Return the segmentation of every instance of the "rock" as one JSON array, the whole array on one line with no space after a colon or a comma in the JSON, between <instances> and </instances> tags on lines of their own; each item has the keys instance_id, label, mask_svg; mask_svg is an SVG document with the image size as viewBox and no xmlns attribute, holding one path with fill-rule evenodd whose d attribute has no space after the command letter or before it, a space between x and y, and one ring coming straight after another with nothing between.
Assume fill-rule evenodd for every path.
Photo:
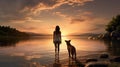
<instances>
[{"instance_id":1,"label":"rock","mask_svg":"<svg viewBox=\"0 0 120 67\"><path fill-rule=\"evenodd\" d=\"M109 57L109 55L107 54L101 54L100 57L102 59L108 59Z\"/></svg>"},{"instance_id":2,"label":"rock","mask_svg":"<svg viewBox=\"0 0 120 67\"><path fill-rule=\"evenodd\" d=\"M120 57L117 57L111 60L113 62L120 62Z\"/></svg>"},{"instance_id":3,"label":"rock","mask_svg":"<svg viewBox=\"0 0 120 67\"><path fill-rule=\"evenodd\" d=\"M88 39L93 39L93 37L91 36L89 36Z\"/></svg>"},{"instance_id":4,"label":"rock","mask_svg":"<svg viewBox=\"0 0 120 67\"><path fill-rule=\"evenodd\" d=\"M102 39L104 36L104 34L100 34L99 36L98 34L98 39Z\"/></svg>"},{"instance_id":5,"label":"rock","mask_svg":"<svg viewBox=\"0 0 120 67\"><path fill-rule=\"evenodd\" d=\"M108 67L108 64L103 62L91 62L93 63L89 63L84 66L86 67Z\"/></svg>"},{"instance_id":6,"label":"rock","mask_svg":"<svg viewBox=\"0 0 120 67\"><path fill-rule=\"evenodd\" d=\"M87 58L86 63L91 62L97 62L99 60L95 59L88 59Z\"/></svg>"},{"instance_id":7,"label":"rock","mask_svg":"<svg viewBox=\"0 0 120 67\"><path fill-rule=\"evenodd\" d=\"M102 35L103 39L110 39L110 33L106 32L108 33L103 34L103 37Z\"/></svg>"},{"instance_id":8,"label":"rock","mask_svg":"<svg viewBox=\"0 0 120 67\"><path fill-rule=\"evenodd\" d=\"M114 31L110 34L113 40L114 39L118 39L120 37L120 33L118 31Z\"/></svg>"}]
</instances>

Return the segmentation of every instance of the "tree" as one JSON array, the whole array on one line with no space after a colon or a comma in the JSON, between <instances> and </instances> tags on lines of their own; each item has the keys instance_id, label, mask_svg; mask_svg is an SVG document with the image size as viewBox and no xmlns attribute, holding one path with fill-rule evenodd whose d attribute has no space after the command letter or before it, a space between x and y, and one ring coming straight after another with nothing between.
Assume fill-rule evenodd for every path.
<instances>
[{"instance_id":1,"label":"tree","mask_svg":"<svg viewBox=\"0 0 120 67\"><path fill-rule=\"evenodd\" d=\"M15 36L19 37L23 36L21 37L25 37L29 36L27 33L23 32L20 31L15 28L11 28L10 26L0 26L0 36L12 36L17 37Z\"/></svg>"},{"instance_id":2,"label":"tree","mask_svg":"<svg viewBox=\"0 0 120 67\"><path fill-rule=\"evenodd\" d=\"M110 33L114 31L120 32L120 15L116 15L118 16L112 18L112 19L108 24L106 27L106 31Z\"/></svg>"}]
</instances>

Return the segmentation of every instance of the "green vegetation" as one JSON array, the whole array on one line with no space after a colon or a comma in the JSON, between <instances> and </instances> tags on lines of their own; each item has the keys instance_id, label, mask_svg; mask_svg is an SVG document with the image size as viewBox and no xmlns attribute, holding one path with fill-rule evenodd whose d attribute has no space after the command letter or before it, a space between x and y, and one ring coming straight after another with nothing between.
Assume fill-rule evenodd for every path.
<instances>
[{"instance_id":1,"label":"green vegetation","mask_svg":"<svg viewBox=\"0 0 120 67\"><path fill-rule=\"evenodd\" d=\"M9 26L0 26L0 37L28 37L29 35L27 33L23 32L21 32L15 29L16 28L12 28Z\"/></svg>"},{"instance_id":2,"label":"green vegetation","mask_svg":"<svg viewBox=\"0 0 120 67\"><path fill-rule=\"evenodd\" d=\"M108 24L106 30L106 31L110 33L114 31L120 32L120 15L116 15L118 16L112 18L112 19Z\"/></svg>"}]
</instances>

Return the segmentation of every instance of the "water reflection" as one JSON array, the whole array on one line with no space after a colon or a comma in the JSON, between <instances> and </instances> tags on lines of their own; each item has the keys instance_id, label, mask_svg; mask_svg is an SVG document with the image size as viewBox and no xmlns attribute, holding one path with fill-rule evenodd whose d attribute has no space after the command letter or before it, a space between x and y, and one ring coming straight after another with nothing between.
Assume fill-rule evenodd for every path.
<instances>
[{"instance_id":1,"label":"water reflection","mask_svg":"<svg viewBox=\"0 0 120 67\"><path fill-rule=\"evenodd\" d=\"M55 61L53 65L53 67L61 67L61 66L59 58L59 51L57 50L55 50ZM55 48L57 47L54 48L57 49L59 47Z\"/></svg>"},{"instance_id":2,"label":"water reflection","mask_svg":"<svg viewBox=\"0 0 120 67\"><path fill-rule=\"evenodd\" d=\"M69 58L69 60L68 67L73 67L74 63L74 61L73 60Z\"/></svg>"},{"instance_id":3,"label":"water reflection","mask_svg":"<svg viewBox=\"0 0 120 67\"><path fill-rule=\"evenodd\" d=\"M45 65L53 64L50 66L57 67L61 67L62 61L64 59L68 58L67 47L64 41L66 39L72 39L72 45L74 45L76 47L77 51L77 56L85 56L91 54L97 54L103 52L107 52L107 51L113 55L118 56L120 56L120 45L119 47L120 42L118 41L107 41L91 40L83 39L79 37L63 37L62 40L63 40L61 45L60 46L60 55L58 55L56 51L56 54L54 50L54 45L52 41L52 37L48 37L49 36L45 37L37 37L25 39L9 39L11 38L0 39L0 66L2 65L4 67L35 67L35 66L42 67L42 66L47 67L51 67ZM67 61L69 67L72 65L77 64L75 65L80 66L80 62L76 61L69 60L68 63ZM12 65L13 64L15 65Z\"/></svg>"},{"instance_id":4,"label":"water reflection","mask_svg":"<svg viewBox=\"0 0 120 67\"><path fill-rule=\"evenodd\" d=\"M59 54L56 50L55 53L55 61L53 65L53 67L61 67L60 61L59 58Z\"/></svg>"},{"instance_id":5,"label":"water reflection","mask_svg":"<svg viewBox=\"0 0 120 67\"><path fill-rule=\"evenodd\" d=\"M105 40L104 42L107 47L109 53L110 53L115 56L120 56L120 41L114 40Z\"/></svg>"},{"instance_id":6,"label":"water reflection","mask_svg":"<svg viewBox=\"0 0 120 67\"><path fill-rule=\"evenodd\" d=\"M55 53L55 63L59 63L59 54L56 50Z\"/></svg>"},{"instance_id":7,"label":"water reflection","mask_svg":"<svg viewBox=\"0 0 120 67\"><path fill-rule=\"evenodd\" d=\"M0 38L0 47L15 47L15 46L19 44L17 43L21 43L22 41L22 43L25 42L29 41L29 42L34 40L38 40L51 39L51 36L47 37L48 36L39 36L35 37L36 36L32 37L10 37ZM23 44L21 44L21 45L22 45Z\"/></svg>"},{"instance_id":8,"label":"water reflection","mask_svg":"<svg viewBox=\"0 0 120 67\"><path fill-rule=\"evenodd\" d=\"M0 38L0 47L8 47L12 46L15 47L18 42L21 41L25 41L29 39L30 38Z\"/></svg>"}]
</instances>

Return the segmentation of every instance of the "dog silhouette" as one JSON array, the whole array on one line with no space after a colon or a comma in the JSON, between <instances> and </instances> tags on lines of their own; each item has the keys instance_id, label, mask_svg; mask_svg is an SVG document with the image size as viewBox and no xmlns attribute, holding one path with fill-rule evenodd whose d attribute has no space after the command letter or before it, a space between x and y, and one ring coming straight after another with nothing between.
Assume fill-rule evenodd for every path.
<instances>
[{"instance_id":1,"label":"dog silhouette","mask_svg":"<svg viewBox=\"0 0 120 67\"><path fill-rule=\"evenodd\" d=\"M67 47L68 52L69 54L69 58L72 57L72 59L76 59L76 48L73 46L72 46L70 42L72 41L70 40L65 40Z\"/></svg>"}]
</instances>

